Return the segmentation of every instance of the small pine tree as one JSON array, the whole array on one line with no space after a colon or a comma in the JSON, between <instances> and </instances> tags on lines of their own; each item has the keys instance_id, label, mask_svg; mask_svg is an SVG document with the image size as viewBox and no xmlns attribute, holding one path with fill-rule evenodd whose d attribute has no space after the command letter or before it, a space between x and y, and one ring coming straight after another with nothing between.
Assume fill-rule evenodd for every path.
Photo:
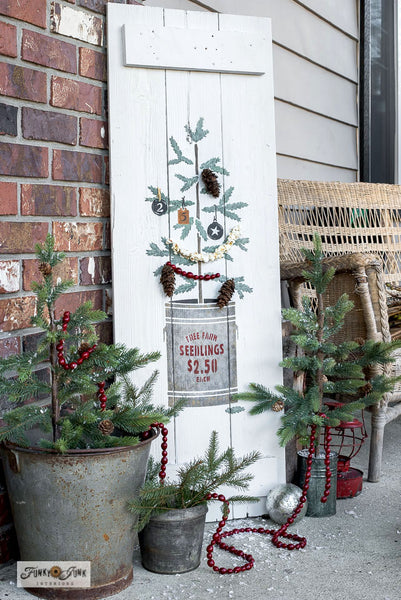
<instances>
[{"instance_id":1,"label":"small pine tree","mask_svg":"<svg viewBox=\"0 0 401 600\"><path fill-rule=\"evenodd\" d=\"M149 462L145 483L140 492L139 497L130 503L130 510L139 518L135 528L139 531L143 529L153 515L161 514L166 511L188 508L207 502L207 495L213 493L221 486L228 486L244 490L248 488L253 475L243 472L260 458L259 452L252 452L241 458L236 458L233 450L230 446L223 452L219 454L218 436L217 432L213 431L210 438L208 447L203 457L192 461L178 470L177 481L173 482L168 481L160 482L159 477L160 466L151 458ZM257 502L259 498L243 495L236 495L226 499L229 502ZM227 502L223 507L223 515L227 516Z\"/></svg>"},{"instance_id":2,"label":"small pine tree","mask_svg":"<svg viewBox=\"0 0 401 600\"><path fill-rule=\"evenodd\" d=\"M251 383L249 391L237 395L237 399L254 401L254 406L250 409L250 414L259 414L274 407L279 403L285 408L278 434L281 445L285 445L296 436L305 446L309 443L310 428L315 425L318 431L323 426L336 427L343 421L351 421L356 411L380 401L384 393L391 391L399 378L387 376L383 369L378 369L394 361L390 353L401 346L400 341L386 343L371 340L347 341L335 344L334 337L343 326L345 315L353 309L353 304L345 293L340 297L334 306L324 307L323 295L335 273L335 268L324 269L322 247L320 237L316 234L314 238L314 247L312 251L306 249L302 250L311 268L302 274L316 292L316 308L305 296L302 301L302 310L291 308L283 309L283 316L295 327L291 338L302 351L299 356L285 358L279 365L304 374L304 390L299 391L287 386L276 386L277 394L259 384ZM352 398L350 401L332 410L324 410L324 397L333 396Z\"/></svg>"},{"instance_id":3,"label":"small pine tree","mask_svg":"<svg viewBox=\"0 0 401 600\"><path fill-rule=\"evenodd\" d=\"M0 396L16 407L2 416L4 424L0 429L0 441L6 441L29 447L28 431L38 426L47 436L39 442L42 447L55 449L62 452L75 448L95 448L138 444L142 433L148 431L153 422L167 421L182 408L182 403L171 409L154 406L151 402L152 389L158 374L156 370L139 390L130 380L130 373L159 359L159 351L141 354L138 348L128 349L122 345L97 344L95 324L105 319L106 315L102 311L94 310L90 302L86 302L63 318L57 317L55 307L57 299L61 304L61 295L73 285L72 281L58 281L54 274L54 268L64 260L64 254L55 250L53 237L48 235L43 245L37 245L36 252L43 281L32 286L37 297L36 314L32 319L32 324L43 331L43 336L36 351L11 356L0 360ZM105 406L101 408L98 397L106 382L112 381L118 378L107 390L107 402L103 396ZM45 382L37 375L37 369L45 365L49 366L50 382ZM39 397L50 397L50 406L40 406L27 403Z\"/></svg>"}]
</instances>

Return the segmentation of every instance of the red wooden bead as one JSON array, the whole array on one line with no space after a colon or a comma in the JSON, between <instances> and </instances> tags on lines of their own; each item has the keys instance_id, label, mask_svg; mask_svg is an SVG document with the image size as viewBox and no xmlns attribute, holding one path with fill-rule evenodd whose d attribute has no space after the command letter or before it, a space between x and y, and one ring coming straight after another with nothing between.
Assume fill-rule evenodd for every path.
<instances>
[{"instance_id":1,"label":"red wooden bead","mask_svg":"<svg viewBox=\"0 0 401 600\"><path fill-rule=\"evenodd\" d=\"M219 496L218 494L218 500L223 501L221 502L225 502L225 500L226 500L224 495L220 494Z\"/></svg>"},{"instance_id":2,"label":"red wooden bead","mask_svg":"<svg viewBox=\"0 0 401 600\"><path fill-rule=\"evenodd\" d=\"M61 341L56 345L56 349L59 351L62 351L63 349L63 345L64 345L63 341Z\"/></svg>"},{"instance_id":3,"label":"red wooden bead","mask_svg":"<svg viewBox=\"0 0 401 600\"><path fill-rule=\"evenodd\" d=\"M213 544L209 544L206 549L208 553L209 552L213 552L214 548Z\"/></svg>"},{"instance_id":4,"label":"red wooden bead","mask_svg":"<svg viewBox=\"0 0 401 600\"><path fill-rule=\"evenodd\" d=\"M205 278L205 276L201 275L199 275L199 280L204 280Z\"/></svg>"},{"instance_id":5,"label":"red wooden bead","mask_svg":"<svg viewBox=\"0 0 401 600\"><path fill-rule=\"evenodd\" d=\"M188 272L187 275L188 278L190 279L194 278L194 274L192 272Z\"/></svg>"},{"instance_id":6,"label":"red wooden bead","mask_svg":"<svg viewBox=\"0 0 401 600\"><path fill-rule=\"evenodd\" d=\"M307 499L305 495L303 495L300 497L300 501L303 503L305 503L306 499Z\"/></svg>"},{"instance_id":7,"label":"red wooden bead","mask_svg":"<svg viewBox=\"0 0 401 600\"><path fill-rule=\"evenodd\" d=\"M213 567L215 565L215 561L213 559L209 559L207 562L207 563L209 567Z\"/></svg>"},{"instance_id":8,"label":"red wooden bead","mask_svg":"<svg viewBox=\"0 0 401 600\"><path fill-rule=\"evenodd\" d=\"M167 436L163 436L162 439L163 442L167 442L168 440Z\"/></svg>"},{"instance_id":9,"label":"red wooden bead","mask_svg":"<svg viewBox=\"0 0 401 600\"><path fill-rule=\"evenodd\" d=\"M178 267L176 269L177 274L182 274L182 269Z\"/></svg>"},{"instance_id":10,"label":"red wooden bead","mask_svg":"<svg viewBox=\"0 0 401 600\"><path fill-rule=\"evenodd\" d=\"M231 574L235 571L231 568L227 569L227 574Z\"/></svg>"},{"instance_id":11,"label":"red wooden bead","mask_svg":"<svg viewBox=\"0 0 401 600\"><path fill-rule=\"evenodd\" d=\"M99 396L99 400L103 402L107 400L107 396L105 394L101 393Z\"/></svg>"},{"instance_id":12,"label":"red wooden bead","mask_svg":"<svg viewBox=\"0 0 401 600\"><path fill-rule=\"evenodd\" d=\"M168 455L167 451L165 450L162 451L162 456L165 457Z\"/></svg>"},{"instance_id":13,"label":"red wooden bead","mask_svg":"<svg viewBox=\"0 0 401 600\"><path fill-rule=\"evenodd\" d=\"M160 479L164 479L166 477L166 473L164 471L160 471L159 473L159 477Z\"/></svg>"},{"instance_id":14,"label":"red wooden bead","mask_svg":"<svg viewBox=\"0 0 401 600\"><path fill-rule=\"evenodd\" d=\"M185 277L188 277L189 276L187 272L186 271L182 271L181 275Z\"/></svg>"},{"instance_id":15,"label":"red wooden bead","mask_svg":"<svg viewBox=\"0 0 401 600\"><path fill-rule=\"evenodd\" d=\"M77 365L81 365L83 363L83 359L81 358L80 358L76 360L77 364Z\"/></svg>"},{"instance_id":16,"label":"red wooden bead","mask_svg":"<svg viewBox=\"0 0 401 600\"><path fill-rule=\"evenodd\" d=\"M214 567L213 565L213 571L218 572L219 571L219 567L215 565Z\"/></svg>"},{"instance_id":17,"label":"red wooden bead","mask_svg":"<svg viewBox=\"0 0 401 600\"><path fill-rule=\"evenodd\" d=\"M89 358L90 354L88 351L84 351L81 355L81 357L83 360L87 360Z\"/></svg>"},{"instance_id":18,"label":"red wooden bead","mask_svg":"<svg viewBox=\"0 0 401 600\"><path fill-rule=\"evenodd\" d=\"M164 427L163 427L161 431L161 432L163 436L167 436L168 433L168 429Z\"/></svg>"},{"instance_id":19,"label":"red wooden bead","mask_svg":"<svg viewBox=\"0 0 401 600\"><path fill-rule=\"evenodd\" d=\"M71 370L73 370L77 368L77 363L74 361L70 363L69 366Z\"/></svg>"},{"instance_id":20,"label":"red wooden bead","mask_svg":"<svg viewBox=\"0 0 401 600\"><path fill-rule=\"evenodd\" d=\"M65 370L69 370L69 366L66 362L64 365L63 363L63 367Z\"/></svg>"},{"instance_id":21,"label":"red wooden bead","mask_svg":"<svg viewBox=\"0 0 401 600\"><path fill-rule=\"evenodd\" d=\"M194 280L199 280L200 275L199 277L199 275L194 275L193 279L194 277Z\"/></svg>"},{"instance_id":22,"label":"red wooden bead","mask_svg":"<svg viewBox=\"0 0 401 600\"><path fill-rule=\"evenodd\" d=\"M169 462L168 461L167 457L163 457L161 460L161 464L164 465L165 465Z\"/></svg>"},{"instance_id":23,"label":"red wooden bead","mask_svg":"<svg viewBox=\"0 0 401 600\"><path fill-rule=\"evenodd\" d=\"M211 275L210 274L206 274L204 277L205 280L208 281L211 279Z\"/></svg>"},{"instance_id":24,"label":"red wooden bead","mask_svg":"<svg viewBox=\"0 0 401 600\"><path fill-rule=\"evenodd\" d=\"M227 569L223 567L224 568L220 568L219 570L220 574L225 574L227 573Z\"/></svg>"},{"instance_id":25,"label":"red wooden bead","mask_svg":"<svg viewBox=\"0 0 401 600\"><path fill-rule=\"evenodd\" d=\"M163 442L161 445L161 449L164 450L166 450L168 446L166 442Z\"/></svg>"},{"instance_id":26,"label":"red wooden bead","mask_svg":"<svg viewBox=\"0 0 401 600\"><path fill-rule=\"evenodd\" d=\"M58 360L60 366L64 366L66 363L65 359L63 358L59 358L59 362Z\"/></svg>"},{"instance_id":27,"label":"red wooden bead","mask_svg":"<svg viewBox=\"0 0 401 600\"><path fill-rule=\"evenodd\" d=\"M169 261L167 261L166 264L168 266L172 266L172 263Z\"/></svg>"}]
</instances>

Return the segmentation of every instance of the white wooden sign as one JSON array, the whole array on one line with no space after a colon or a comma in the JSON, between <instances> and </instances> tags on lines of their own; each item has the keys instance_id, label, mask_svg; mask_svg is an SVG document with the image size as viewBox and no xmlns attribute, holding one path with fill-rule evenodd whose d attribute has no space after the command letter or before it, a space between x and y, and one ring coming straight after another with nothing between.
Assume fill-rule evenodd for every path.
<instances>
[{"instance_id":1,"label":"white wooden sign","mask_svg":"<svg viewBox=\"0 0 401 600\"><path fill-rule=\"evenodd\" d=\"M259 382L271 388L281 382L281 331L271 33L269 19L113 4L108 6L109 109L110 115L113 275L115 341L138 347L143 351L161 350L162 356L155 402L167 405L184 396L188 407L170 424L169 475L180 465L204 453L212 430L218 430L221 450L231 444L239 456L258 449L264 457L252 468L255 476L249 492L262 498L258 504L235 507L234 517L263 514L266 491L285 480L284 453L275 436L280 416L274 413L251 417L247 409L239 413L233 393L247 388L249 382ZM175 265L176 288L172 298L167 298L159 281L161 269L168 260ZM215 303L224 281L234 279L236 291L228 306L221 308ZM218 196L209 193L202 175L206 168L217 176ZM209 520L219 516L218 509L209 511ZM139 378L150 374L138 372Z\"/></svg>"}]
</instances>

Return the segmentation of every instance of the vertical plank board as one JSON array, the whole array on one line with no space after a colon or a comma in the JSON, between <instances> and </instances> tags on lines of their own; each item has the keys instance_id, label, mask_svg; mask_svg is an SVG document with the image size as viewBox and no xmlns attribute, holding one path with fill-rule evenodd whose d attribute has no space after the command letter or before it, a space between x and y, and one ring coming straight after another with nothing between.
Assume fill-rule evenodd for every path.
<instances>
[{"instance_id":1,"label":"vertical plank board","mask_svg":"<svg viewBox=\"0 0 401 600\"><path fill-rule=\"evenodd\" d=\"M281 326L279 289L278 246L271 33L268 20L202 12L129 7L109 5L110 23L110 70L111 177L113 212L113 259L116 341L138 346L145 351L159 349L163 356L159 365L161 374L156 391L157 402L167 404L168 391L181 375L175 368L192 370L192 352L203 352L201 342L191 343L191 332L181 346L176 341L180 330L172 321L184 313L184 329L195 322L193 336L216 330L216 320L222 323L224 355L215 360L232 392L255 380L271 387L280 382ZM120 25L139 22L143 24L211 31L242 31L264 33L268 42L261 50L266 57L266 73L262 76L129 68L121 68L122 50L114 45L121 37ZM274 414L250 418L247 412L233 413L226 409L237 405L225 398L221 404L203 398L202 384L197 392L188 388L189 404L170 427L169 476L180 465L204 453L212 429L218 430L221 449L231 444L238 456L257 448L264 458L254 467L255 477L249 493L263 497L271 486L284 480L284 452L278 445L276 433L279 417ZM153 273L165 262L163 238L177 240L182 248L199 251L197 230L194 226L185 240L179 240L183 228L177 227L177 207L184 193L190 217L196 218L196 203L199 197L199 216L204 230L213 220L213 205L232 189L229 207L216 214L224 230L220 241L202 240L200 248L222 244L234 226L240 223L241 236L250 240L230 250L233 261L225 259L201 265L199 273L219 272L226 277L235 277L240 295L233 297L238 335L229 308L218 309L215 303L222 281L202 281L200 297L197 287L168 301ZM217 156L229 174L217 174L221 185L220 199L200 192L204 185L195 183L182 192L183 181L175 176L194 177L195 145L198 150L198 166ZM157 186L175 209L160 216L155 215L145 197L154 195ZM188 135L186 124L194 131L201 117L209 134L196 144ZM235 508L235 517L264 513L264 498L256 505ZM189 316L200 309L206 316L210 306L215 314L210 331L199 315L192 322ZM217 506L209 511L209 521L220 517ZM190 281L176 274L177 286ZM198 264L182 267L198 274ZM185 313L179 308L184 305L196 308ZM194 162L178 161L181 153ZM186 351L187 355L178 363L175 359ZM198 361L206 369L206 358Z\"/></svg>"},{"instance_id":2,"label":"vertical plank board","mask_svg":"<svg viewBox=\"0 0 401 600\"><path fill-rule=\"evenodd\" d=\"M235 276L244 275L246 284L253 288L253 294L246 294L242 301L237 299L238 345L238 375L240 387L245 390L249 382L262 382L271 388L280 383L282 375L277 361L281 354L280 291L278 256L274 250L278 245L277 201L275 184L276 178L276 168L274 118L265 119L265 109L273 106L273 75L271 57L266 53L267 68L265 77L260 78L246 77L240 84L237 78L227 74L221 78L225 162L230 165L232 176L229 181L234 187L233 201L245 201L249 206L242 211L241 231L243 237L249 237L248 251L233 250L234 263L226 263L229 274ZM264 458L254 469L256 475L252 487L252 493L258 495L275 484L284 465L284 458L276 435L266 432L274 432L279 424L279 414L266 413L257 417L250 417L247 411L232 416L233 441L237 450L243 453L252 448L259 450ZM231 15L220 15L220 28L243 27L244 31L252 32L255 28L270 27L270 21L243 17L240 23ZM247 507L249 514L260 514L260 506ZM235 515L242 511L238 505Z\"/></svg>"}]
</instances>

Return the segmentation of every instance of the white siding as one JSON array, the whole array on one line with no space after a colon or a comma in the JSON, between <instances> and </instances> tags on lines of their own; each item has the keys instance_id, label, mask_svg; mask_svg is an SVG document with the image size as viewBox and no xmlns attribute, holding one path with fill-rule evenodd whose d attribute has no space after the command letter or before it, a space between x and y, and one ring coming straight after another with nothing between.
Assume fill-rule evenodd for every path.
<instances>
[{"instance_id":1,"label":"white siding","mask_svg":"<svg viewBox=\"0 0 401 600\"><path fill-rule=\"evenodd\" d=\"M358 180L358 38L359 34L358 17L359 0L261 0L198 0L164 0L147 0L146 5L180 8L188 10L208 10L225 13L272 17L274 79L276 103L276 128L279 177L295 179L354 181Z\"/></svg>"}]
</instances>

